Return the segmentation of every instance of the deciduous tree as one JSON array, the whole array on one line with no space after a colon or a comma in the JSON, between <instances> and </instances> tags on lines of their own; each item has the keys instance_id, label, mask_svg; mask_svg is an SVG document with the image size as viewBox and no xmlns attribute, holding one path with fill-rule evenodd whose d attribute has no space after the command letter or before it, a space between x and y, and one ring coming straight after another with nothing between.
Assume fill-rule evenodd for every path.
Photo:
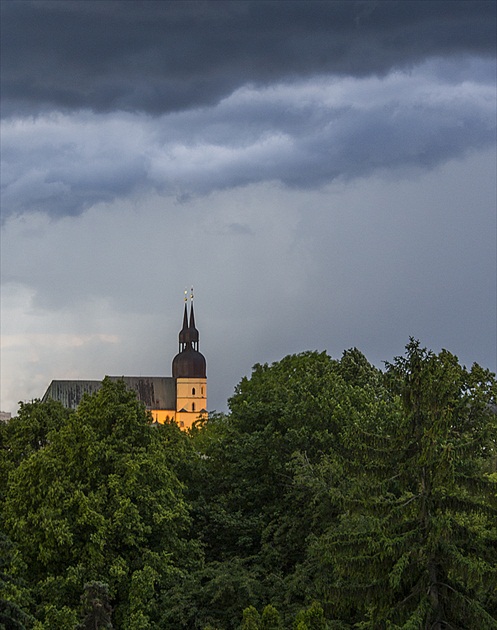
<instances>
[{"instance_id":1,"label":"deciduous tree","mask_svg":"<svg viewBox=\"0 0 497 630\"><path fill-rule=\"evenodd\" d=\"M83 400L78 408L58 430L52 431L46 444L22 460L10 476L4 508L4 522L11 539L16 543L29 570L26 575L36 594L39 603L59 610L66 606L75 611L86 583L98 581L108 584L116 625L124 629L150 628L162 617L159 603L162 591L175 584L199 556L197 547L188 540L189 516L181 485L173 469L179 454L169 452L162 433L152 426L143 406L122 382L114 383L106 379L98 393Z\"/></svg>"}]
</instances>

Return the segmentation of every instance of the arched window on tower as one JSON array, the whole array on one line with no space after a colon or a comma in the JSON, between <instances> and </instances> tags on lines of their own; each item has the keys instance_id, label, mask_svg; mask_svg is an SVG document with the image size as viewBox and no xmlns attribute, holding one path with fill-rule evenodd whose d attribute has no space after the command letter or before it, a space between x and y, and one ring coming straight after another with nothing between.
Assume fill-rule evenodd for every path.
<instances>
[{"instance_id":1,"label":"arched window on tower","mask_svg":"<svg viewBox=\"0 0 497 630\"><path fill-rule=\"evenodd\" d=\"M194 396L196 392L195 388L192 388L192 395Z\"/></svg>"},{"instance_id":2,"label":"arched window on tower","mask_svg":"<svg viewBox=\"0 0 497 630\"><path fill-rule=\"evenodd\" d=\"M192 403L192 412L196 411L195 410L195 403Z\"/></svg>"}]
</instances>

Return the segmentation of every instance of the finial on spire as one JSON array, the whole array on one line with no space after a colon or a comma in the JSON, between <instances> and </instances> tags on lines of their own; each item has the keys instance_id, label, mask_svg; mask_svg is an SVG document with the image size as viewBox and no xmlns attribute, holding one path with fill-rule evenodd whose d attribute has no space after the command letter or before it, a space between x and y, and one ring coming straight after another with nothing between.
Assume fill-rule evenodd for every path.
<instances>
[{"instance_id":1,"label":"finial on spire","mask_svg":"<svg viewBox=\"0 0 497 630\"><path fill-rule=\"evenodd\" d=\"M187 289L185 289L184 294L184 302L186 303L188 299L188 293Z\"/></svg>"},{"instance_id":2,"label":"finial on spire","mask_svg":"<svg viewBox=\"0 0 497 630\"><path fill-rule=\"evenodd\" d=\"M191 289L190 298L192 302L194 298L194 290L192 285Z\"/></svg>"}]
</instances>

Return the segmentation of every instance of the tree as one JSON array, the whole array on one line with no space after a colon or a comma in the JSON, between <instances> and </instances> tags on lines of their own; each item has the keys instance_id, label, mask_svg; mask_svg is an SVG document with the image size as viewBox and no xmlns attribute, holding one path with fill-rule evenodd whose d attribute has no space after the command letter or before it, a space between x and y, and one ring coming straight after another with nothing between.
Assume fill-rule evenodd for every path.
<instances>
[{"instance_id":1,"label":"tree","mask_svg":"<svg viewBox=\"0 0 497 630\"><path fill-rule=\"evenodd\" d=\"M12 543L4 534L0 532L0 629L17 630L24 630L32 625L33 619L26 611L29 607L31 595L23 581L16 576L16 563L14 547Z\"/></svg>"},{"instance_id":2,"label":"tree","mask_svg":"<svg viewBox=\"0 0 497 630\"><path fill-rule=\"evenodd\" d=\"M219 603L223 583L235 590L227 598L240 606L239 611L230 605L231 617L240 619L243 609L249 605L258 606L272 601L288 624L302 607L317 596L313 583L298 568L305 560L309 536L321 532L338 518L338 501L331 496L311 496L305 483L296 483L302 461L314 465L320 462L324 453L340 453L343 449L341 434L345 423L352 419L358 422L377 424L383 421L386 405L378 390L382 374L370 364L357 349L345 353L340 361L334 360L325 353L309 352L291 356L271 365L255 365L251 377L242 379L229 403L231 414L212 417L193 433L193 443L198 456L196 469L192 474L189 495L192 502L195 527L205 545L207 566L201 578L202 609L209 608L217 622L231 628L230 622L213 603ZM213 592L217 595L207 600L205 594ZM230 584L222 577L235 576Z\"/></svg>"},{"instance_id":3,"label":"tree","mask_svg":"<svg viewBox=\"0 0 497 630\"><path fill-rule=\"evenodd\" d=\"M309 555L329 580L321 586L328 601L350 619L363 620L362 627L376 628L388 626L437 630L456 628L496 629L497 625L496 484L487 472L489 460L495 455L497 429L496 416L492 409L497 391L494 376L475 364L470 371L459 365L457 358L444 350L438 356L420 347L419 342L412 340L406 348L406 355L387 365L386 384L399 413L373 431L353 422L347 424L344 440L351 449L341 489L343 512L338 525L314 540Z\"/></svg>"},{"instance_id":4,"label":"tree","mask_svg":"<svg viewBox=\"0 0 497 630\"><path fill-rule=\"evenodd\" d=\"M46 444L21 461L10 475L3 516L7 531L18 547L29 570L24 577L33 589L38 602L54 617L65 607L76 612L85 583L97 582L107 583L117 625L121 628L148 628L159 622L162 614L160 603L163 592L180 580L188 567L194 565L200 557L196 543L188 541L189 519L181 485L170 462L177 466L178 455L169 453L163 431L154 428L143 406L122 382L114 383L105 378L101 389L93 396L85 398L77 409L57 431L52 431Z\"/></svg>"},{"instance_id":5,"label":"tree","mask_svg":"<svg viewBox=\"0 0 497 630\"><path fill-rule=\"evenodd\" d=\"M315 601L307 608L302 610L297 614L294 625L297 630L301 629L302 625L304 630L326 630L327 624L324 614L324 610L319 602Z\"/></svg>"},{"instance_id":6,"label":"tree","mask_svg":"<svg viewBox=\"0 0 497 630\"><path fill-rule=\"evenodd\" d=\"M109 599L110 599L108 585L100 582L92 582L85 585L83 594L81 598L83 606L83 620L78 626L78 630L87 630L112 629L111 615L112 609Z\"/></svg>"},{"instance_id":7,"label":"tree","mask_svg":"<svg viewBox=\"0 0 497 630\"><path fill-rule=\"evenodd\" d=\"M260 630L282 630L283 626L280 615L278 611L275 607L268 603L263 610L261 617Z\"/></svg>"},{"instance_id":8,"label":"tree","mask_svg":"<svg viewBox=\"0 0 497 630\"><path fill-rule=\"evenodd\" d=\"M240 626L240 630L259 630L260 626L260 616L257 610L254 606L250 606L243 610L243 615L242 622Z\"/></svg>"},{"instance_id":9,"label":"tree","mask_svg":"<svg viewBox=\"0 0 497 630\"><path fill-rule=\"evenodd\" d=\"M43 404L38 400L30 403L21 402L18 415L5 423L0 422L0 500L4 499L9 473L14 469L25 459L48 444L50 433L59 430L66 422L72 412L64 408L61 403L49 399Z\"/></svg>"}]
</instances>

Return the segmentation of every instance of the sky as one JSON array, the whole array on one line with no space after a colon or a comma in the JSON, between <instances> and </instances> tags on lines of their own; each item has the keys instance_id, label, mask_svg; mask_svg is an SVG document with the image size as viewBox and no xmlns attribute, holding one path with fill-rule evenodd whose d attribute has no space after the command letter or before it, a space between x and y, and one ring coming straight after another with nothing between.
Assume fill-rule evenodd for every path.
<instances>
[{"instance_id":1,"label":"sky","mask_svg":"<svg viewBox=\"0 0 497 630\"><path fill-rule=\"evenodd\" d=\"M196 323L207 364L209 410L225 411L238 382L258 363L273 362L293 353L319 349L338 359L346 348L358 347L378 368L402 353L411 336L436 352L445 347L469 367L475 362L495 372L497 351L496 160L496 3L474 1L204 1L1 0L1 410L16 414L18 402L41 397L52 379L101 379L105 375L168 376L177 349L185 289L194 286Z\"/></svg>"}]
</instances>

